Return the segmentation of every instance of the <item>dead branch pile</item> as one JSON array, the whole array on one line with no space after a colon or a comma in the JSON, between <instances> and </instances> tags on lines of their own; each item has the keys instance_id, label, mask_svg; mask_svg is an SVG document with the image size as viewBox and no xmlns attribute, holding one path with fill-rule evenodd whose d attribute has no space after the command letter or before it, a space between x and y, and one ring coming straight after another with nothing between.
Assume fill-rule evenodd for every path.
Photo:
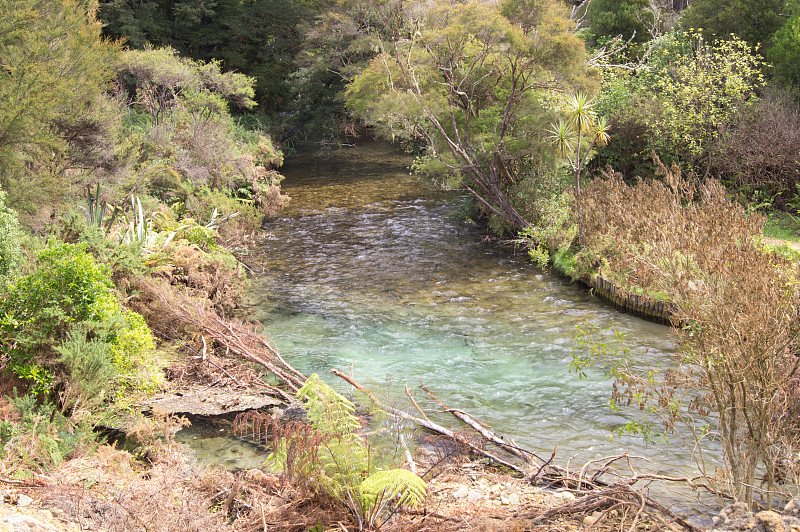
<instances>
[{"instance_id":1,"label":"dead branch pile","mask_svg":"<svg viewBox=\"0 0 800 532\"><path fill-rule=\"evenodd\" d=\"M346 381L365 394L379 407L395 417L411 421L420 426L452 439L475 454L485 457L524 476L527 482L543 484L548 488L560 487L575 495L575 501L544 512L521 515L535 524L559 515L586 515L598 511L603 512L598 519L613 511L619 514L630 515L630 530L635 530L638 524L645 518L669 530L683 530L694 532L701 530L646 494L646 485L655 480L683 483L694 489L698 488L711 489L701 478L680 478L649 474L639 474L634 470L631 459L627 452L619 455L592 461L576 470L554 464L556 449L547 460L517 445L512 439L498 437L484 424L466 412L448 407L423 385L423 389L438 403L444 412L449 412L479 434L484 443L491 443L497 450L488 450L485 445L476 444L473 439L431 421L422 410L406 388L407 394L420 413L419 417L386 405L350 376L333 368L332 373ZM614 470L614 466L621 463L627 467L629 474L622 475ZM643 487L636 488L637 483Z\"/></svg>"},{"instance_id":2,"label":"dead branch pile","mask_svg":"<svg viewBox=\"0 0 800 532\"><path fill-rule=\"evenodd\" d=\"M207 304L207 300L188 295L165 282L151 279L142 279L137 283L141 298L135 305L137 310L146 315L149 323L154 324L151 328L163 337L173 339L179 338L188 343L199 338L203 344L201 355L203 361L208 360L207 339L212 343L211 347L217 353L223 350L226 355L231 355L245 362L262 367L278 378L288 391L275 387L271 387L274 392L289 402L305 380L305 376L295 369L283 359L265 335L260 325L235 318L223 318Z\"/></svg>"}]
</instances>

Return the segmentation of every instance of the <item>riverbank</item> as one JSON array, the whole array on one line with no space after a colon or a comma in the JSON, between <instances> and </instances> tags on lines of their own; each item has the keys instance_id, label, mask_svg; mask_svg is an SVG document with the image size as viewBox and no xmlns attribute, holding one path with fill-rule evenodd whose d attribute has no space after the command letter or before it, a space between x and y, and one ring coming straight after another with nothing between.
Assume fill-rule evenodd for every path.
<instances>
[{"instance_id":1,"label":"riverbank","mask_svg":"<svg viewBox=\"0 0 800 532\"><path fill-rule=\"evenodd\" d=\"M566 364L575 327L598 315L601 321L621 320L628 329L642 325L599 306L582 292L533 271L524 257L511 257L491 251L480 243L471 224L450 218L451 206L417 197L419 185L397 163L397 171L364 179L356 173L353 181L371 183L367 194L345 185L346 202L336 202L328 181L319 178L302 185L324 202L318 208L302 206L271 227L265 262L271 297L259 313L282 342L290 346L291 360L307 372L320 364L324 370L357 360L358 370L368 367L367 379L393 372L408 377L421 373L432 388L445 393L447 402L469 411L504 412L507 419L490 418L497 431L549 450L558 445L564 456L589 446L594 457L618 454L619 444L606 441L610 428L624 423L624 417L609 417L605 401L608 382L597 379L565 384ZM173 413L180 413L194 391L231 387L226 398L197 395L194 403L212 413L242 406L233 395L258 387L263 396L288 402L303 378L284 365L273 343L263 337L263 327L228 318L236 277L220 265L208 270L208 251L196 248L213 242L205 232L197 243L173 237L160 262L148 256L158 267L150 278L139 278L131 291L131 303L161 335L175 362L166 369ZM82 460L98 470L92 453L46 468L46 481L36 476L7 478L9 486L37 493L39 480L64 493L80 492L117 505L116 496L131 501L120 506L125 513L160 489L176 498L200 499L188 507L164 507L171 512L193 512L204 519L231 517L219 514L236 485L237 477L205 472L169 441L180 420L164 417L164 440L155 440L160 420L143 431L145 439L135 458L113 453L107 483L120 491L91 491L104 485L90 478L59 484ZM530 482L506 480L503 474L467 457L465 469L452 465L442 499L425 500L441 515L397 514L409 526L462 529L515 519L521 527L593 529L583 521L598 511L592 499L583 500L583 506L560 505L577 516L552 525L551 502L534 500L540 494ZM248 487L260 495L240 506L250 529L264 528L267 508L290 512L291 519L309 514L347 523L347 513L332 513L330 501L314 499L292 487L271 481L267 487ZM168 447L167 467L181 474L160 487L148 482L159 477L159 447ZM326 157L316 163L331 168L341 178L355 171ZM133 478L121 474L114 485L114 462L134 470ZM658 448L664 463L680 464L669 448ZM398 188L401 198L388 193L402 174L407 180ZM146 517L138 509L129 516L129 527ZM618 512L617 518L631 520L638 514ZM250 292L261 302L264 286ZM207 494L208 484L228 489ZM372 171L387 166L383 155ZM215 509L210 515L199 511L201 505ZM593 437L590 443L581 438L584 431ZM303 522L304 532L317 522ZM519 438L521 430L534 431ZM546 514L545 522L533 522Z\"/></svg>"},{"instance_id":2,"label":"riverbank","mask_svg":"<svg viewBox=\"0 0 800 532\"><path fill-rule=\"evenodd\" d=\"M89 530L126 531L260 531L353 530L345 514L340 513L324 497L299 491L284 479L255 469L233 473L204 469L191 462L190 453L171 444L164 447L145 472L129 454L109 448L100 448L92 457L65 463L56 471L42 475L31 485L3 486L4 501L0 506L0 530L20 531L29 529L41 532ZM428 497L418 510L397 513L381 526L383 531L462 530L507 531L566 531L613 530L617 520L614 513L558 516L554 510L576 500L570 492L548 492L476 462L440 467L434 478L428 478ZM534 516L554 513L543 522L533 523Z\"/></svg>"}]
</instances>

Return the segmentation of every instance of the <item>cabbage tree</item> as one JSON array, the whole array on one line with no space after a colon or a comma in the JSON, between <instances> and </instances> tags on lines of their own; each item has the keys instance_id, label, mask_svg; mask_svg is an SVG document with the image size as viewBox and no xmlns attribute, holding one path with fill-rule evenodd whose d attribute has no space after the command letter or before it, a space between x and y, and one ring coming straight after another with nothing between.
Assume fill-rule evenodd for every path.
<instances>
[{"instance_id":1,"label":"cabbage tree","mask_svg":"<svg viewBox=\"0 0 800 532\"><path fill-rule=\"evenodd\" d=\"M550 139L553 143L558 158L568 161L574 176L576 207L578 216L579 242L583 241L581 218L581 195L580 182L582 173L594 147L604 147L608 142L610 137L608 133L609 127L605 117L598 116L594 110L592 104L585 93L579 92L568 99L566 117L551 125L550 134Z\"/></svg>"}]
</instances>

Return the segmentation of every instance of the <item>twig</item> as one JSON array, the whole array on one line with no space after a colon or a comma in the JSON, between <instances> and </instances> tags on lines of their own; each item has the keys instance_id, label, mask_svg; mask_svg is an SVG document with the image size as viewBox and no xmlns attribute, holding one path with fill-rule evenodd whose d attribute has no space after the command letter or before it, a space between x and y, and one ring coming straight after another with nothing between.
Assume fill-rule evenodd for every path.
<instances>
[{"instance_id":1,"label":"twig","mask_svg":"<svg viewBox=\"0 0 800 532\"><path fill-rule=\"evenodd\" d=\"M542 464L539 468L536 473L531 476L530 479L532 481L536 480L544 469L549 466L554 459L556 455L557 449L556 445L553 450L549 459Z\"/></svg>"},{"instance_id":2,"label":"twig","mask_svg":"<svg viewBox=\"0 0 800 532\"><path fill-rule=\"evenodd\" d=\"M405 384L405 391L412 403L420 414L425 420L430 422L429 418L427 416L416 401L410 391L407 384Z\"/></svg>"},{"instance_id":3,"label":"twig","mask_svg":"<svg viewBox=\"0 0 800 532\"><path fill-rule=\"evenodd\" d=\"M264 532L269 532L267 526L263 502L259 501L259 506L260 504L262 523Z\"/></svg>"},{"instance_id":4,"label":"twig","mask_svg":"<svg viewBox=\"0 0 800 532\"><path fill-rule=\"evenodd\" d=\"M417 475L416 466L414 460L412 456L409 448L401 431L398 429L399 440L404 450L405 455L411 472Z\"/></svg>"},{"instance_id":5,"label":"twig","mask_svg":"<svg viewBox=\"0 0 800 532\"><path fill-rule=\"evenodd\" d=\"M437 513L428 511L427 509L420 510L416 510L404 508L401 508L398 513L406 515L421 516L423 517L423 520L429 517L441 520L453 522L459 522L459 519L457 519Z\"/></svg>"},{"instance_id":6,"label":"twig","mask_svg":"<svg viewBox=\"0 0 800 532\"><path fill-rule=\"evenodd\" d=\"M420 387L440 405L445 411L449 412L477 431L487 440L523 460L528 464L532 464L534 457L541 462L545 462L545 460L540 458L534 453L510 444L494 434L492 431L468 414L460 410L447 407L441 400L420 382Z\"/></svg>"}]
</instances>

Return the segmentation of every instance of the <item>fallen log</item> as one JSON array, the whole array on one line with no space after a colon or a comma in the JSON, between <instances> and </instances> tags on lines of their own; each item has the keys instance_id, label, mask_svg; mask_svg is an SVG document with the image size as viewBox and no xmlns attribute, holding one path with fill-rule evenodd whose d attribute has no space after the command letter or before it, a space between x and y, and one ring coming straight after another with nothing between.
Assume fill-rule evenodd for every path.
<instances>
[{"instance_id":1,"label":"fallen log","mask_svg":"<svg viewBox=\"0 0 800 532\"><path fill-rule=\"evenodd\" d=\"M336 369L330 369L331 373L344 380L359 390L366 394L375 405L392 415L396 417L410 421L420 426L450 438L469 448L474 452L478 454L486 457L503 466L507 467L523 475L529 474L529 467L524 467L504 459L476 445L457 433L445 427L427 419L422 419L390 406L386 405L381 402L367 389L349 376Z\"/></svg>"},{"instance_id":2,"label":"fallen log","mask_svg":"<svg viewBox=\"0 0 800 532\"><path fill-rule=\"evenodd\" d=\"M478 432L488 441L492 443L523 460L529 465L533 464L534 459L539 460L540 464L545 464L547 461L539 457L534 453L508 442L494 434L489 428L462 410L454 409L448 407L420 381L420 387L446 411L450 413Z\"/></svg>"}]
</instances>

